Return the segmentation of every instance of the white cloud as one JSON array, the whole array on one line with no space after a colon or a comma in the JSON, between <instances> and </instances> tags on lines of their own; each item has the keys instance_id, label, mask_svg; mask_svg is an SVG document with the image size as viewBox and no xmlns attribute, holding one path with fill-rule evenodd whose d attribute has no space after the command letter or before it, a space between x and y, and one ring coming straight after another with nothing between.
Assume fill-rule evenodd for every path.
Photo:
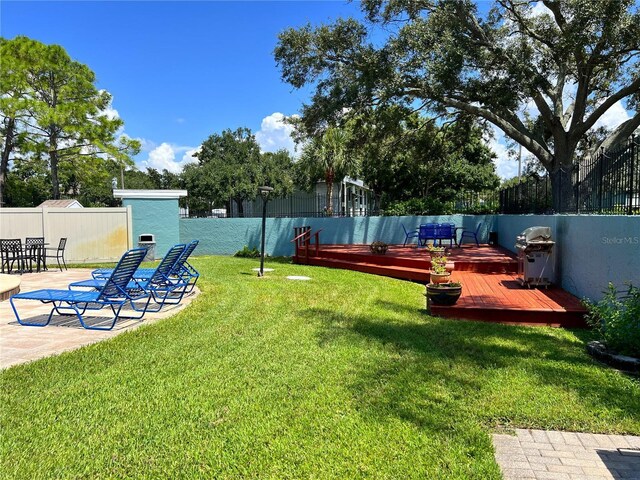
<instances>
[{"instance_id":1,"label":"white cloud","mask_svg":"<svg viewBox=\"0 0 640 480\"><path fill-rule=\"evenodd\" d=\"M262 119L261 128L255 135L257 141L260 146L262 152L274 152L281 149L286 149L293 155L295 152L295 144L291 136L294 126L284 123L285 115L279 112L274 113Z\"/></svg>"},{"instance_id":2,"label":"white cloud","mask_svg":"<svg viewBox=\"0 0 640 480\"><path fill-rule=\"evenodd\" d=\"M553 12L549 9L540 1L541 2L537 2L531 9L530 12L530 16L535 17L541 16L542 15L546 15L553 16Z\"/></svg>"},{"instance_id":3,"label":"white cloud","mask_svg":"<svg viewBox=\"0 0 640 480\"><path fill-rule=\"evenodd\" d=\"M605 127L609 129L614 129L622 123L630 118L631 118L627 110L625 109L620 101L618 101L601 116L594 125L594 129L601 127Z\"/></svg>"},{"instance_id":4,"label":"white cloud","mask_svg":"<svg viewBox=\"0 0 640 480\"><path fill-rule=\"evenodd\" d=\"M110 106L101 111L101 115L105 116L110 120L118 119L120 118L119 114L117 110Z\"/></svg>"},{"instance_id":5,"label":"white cloud","mask_svg":"<svg viewBox=\"0 0 640 480\"><path fill-rule=\"evenodd\" d=\"M158 146L149 151L148 158L140 162L140 166L144 169L151 168L161 171L165 169L172 173L180 173L183 167L187 164L198 160L192 155L201 147L196 148L192 147L171 145L165 141ZM176 156L182 154L181 160L176 160Z\"/></svg>"},{"instance_id":6,"label":"white cloud","mask_svg":"<svg viewBox=\"0 0 640 480\"><path fill-rule=\"evenodd\" d=\"M502 131L496 127L493 127L493 137L485 138L484 140L487 146L493 150L497 156L494 162L496 166L496 173L503 179L509 179L518 175L518 163L517 158L511 157L509 155L509 150L506 143L507 139ZM522 148L522 156L523 160L529 152L524 148Z\"/></svg>"}]
</instances>

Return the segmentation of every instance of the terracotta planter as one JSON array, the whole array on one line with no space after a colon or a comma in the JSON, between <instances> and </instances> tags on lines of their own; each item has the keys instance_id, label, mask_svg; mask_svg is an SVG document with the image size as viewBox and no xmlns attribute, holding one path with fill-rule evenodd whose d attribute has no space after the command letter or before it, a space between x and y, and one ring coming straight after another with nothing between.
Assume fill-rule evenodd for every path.
<instances>
[{"instance_id":1,"label":"terracotta planter","mask_svg":"<svg viewBox=\"0 0 640 480\"><path fill-rule=\"evenodd\" d=\"M431 284L437 284L444 283L448 282L451 274L448 272L439 274L431 272L430 275L430 280Z\"/></svg>"},{"instance_id":2,"label":"terracotta planter","mask_svg":"<svg viewBox=\"0 0 640 480\"><path fill-rule=\"evenodd\" d=\"M437 286L433 284L428 284L426 288L427 305L427 309L430 303L435 305L450 306L456 303L461 295L462 290L462 286Z\"/></svg>"}]
</instances>

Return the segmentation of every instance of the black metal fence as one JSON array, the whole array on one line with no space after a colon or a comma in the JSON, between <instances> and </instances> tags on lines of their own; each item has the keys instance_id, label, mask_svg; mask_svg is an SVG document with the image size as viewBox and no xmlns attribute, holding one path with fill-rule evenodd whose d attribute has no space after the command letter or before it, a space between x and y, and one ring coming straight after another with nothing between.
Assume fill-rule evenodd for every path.
<instances>
[{"instance_id":1,"label":"black metal fence","mask_svg":"<svg viewBox=\"0 0 640 480\"><path fill-rule=\"evenodd\" d=\"M541 214L552 213L551 181L548 175L543 177L535 176L527 176L520 184L503 189L499 192L500 202L499 213L512 214L526 214L530 213Z\"/></svg>"},{"instance_id":2,"label":"black metal fence","mask_svg":"<svg viewBox=\"0 0 640 480\"><path fill-rule=\"evenodd\" d=\"M569 212L554 212L553 207L551 183L549 177L528 176L522 183L500 191L500 213L534 213L538 214L555 213L586 213L609 214L640 214L640 138L633 136L627 141L615 149L606 151L602 150L595 155L575 164L573 171L573 180L575 200L575 207Z\"/></svg>"},{"instance_id":3,"label":"black metal fence","mask_svg":"<svg viewBox=\"0 0 640 480\"><path fill-rule=\"evenodd\" d=\"M500 199L498 191L491 191L477 192L465 191L459 193L456 198L452 203L452 213L465 214L483 214L498 213L500 206Z\"/></svg>"},{"instance_id":4,"label":"black metal fence","mask_svg":"<svg viewBox=\"0 0 640 480\"><path fill-rule=\"evenodd\" d=\"M373 194L348 190L343 192L337 187L333 193L333 212L329 213L325 194L299 192L284 198L271 198L267 205L267 216L284 218L299 217L334 217L398 215L479 214L503 213L516 214L587 213L610 214L640 214L640 137L635 136L616 149L603 151L574 165L573 177L575 209L565 212L554 212L553 207L551 182L548 176L528 176L520 184L497 191L473 192L459 192L453 200L444 202L433 199L417 199L401 203L400 207L385 211L381 210ZM244 201L241 210L235 201L229 201L225 208L211 209L207 202L187 198L188 208L181 209L181 216L229 218L246 217L262 217L262 199L258 197L252 201Z\"/></svg>"},{"instance_id":5,"label":"black metal fence","mask_svg":"<svg viewBox=\"0 0 640 480\"><path fill-rule=\"evenodd\" d=\"M585 213L634 214L640 214L640 137L631 137L626 143L613 150L603 151L579 164L575 172L575 185L577 204L577 211Z\"/></svg>"},{"instance_id":6,"label":"black metal fence","mask_svg":"<svg viewBox=\"0 0 640 480\"><path fill-rule=\"evenodd\" d=\"M282 197L270 198L267 204L266 217L273 218L320 217L332 216L337 217L370 216L377 215L378 210L374 205L375 199L372 194L360 195L349 192L346 198L336 188L332 196L333 213L328 212L326 194L307 193L301 192ZM241 209L235 200L230 200L224 208L210 209L196 209L190 206L181 210L181 217L238 218L252 218L261 217L263 207L262 198L258 197L254 200L244 200ZM189 198L186 202L189 206Z\"/></svg>"}]
</instances>

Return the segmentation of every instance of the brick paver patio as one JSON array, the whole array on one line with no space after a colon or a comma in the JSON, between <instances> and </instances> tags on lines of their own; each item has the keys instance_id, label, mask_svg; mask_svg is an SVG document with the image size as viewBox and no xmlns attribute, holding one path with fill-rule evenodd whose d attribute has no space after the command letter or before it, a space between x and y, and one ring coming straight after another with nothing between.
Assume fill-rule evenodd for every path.
<instances>
[{"instance_id":1,"label":"brick paver patio","mask_svg":"<svg viewBox=\"0 0 640 480\"><path fill-rule=\"evenodd\" d=\"M17 321L8 300L0 301L0 369L70 350L116 336L121 333L175 314L186 307L199 292L197 288L190 295L186 295L179 305L166 305L157 313L147 313L142 320L119 319L112 331L100 331L83 329L76 316L64 316L54 315L50 324L45 327L22 326ZM69 283L91 278L90 269L71 269L61 272L56 270L22 275L20 288L22 292L46 288L66 289ZM16 304L22 318L28 318L34 321L45 321L51 307L35 301L22 301ZM85 317L89 323L95 324L107 318L111 310L105 308L104 311L92 312Z\"/></svg>"},{"instance_id":2,"label":"brick paver patio","mask_svg":"<svg viewBox=\"0 0 640 480\"><path fill-rule=\"evenodd\" d=\"M610 435L536 430L516 429L516 436L501 434L492 435L496 453L496 459L506 480L515 479L555 479L559 480L616 479L640 480L640 437L627 435Z\"/></svg>"}]
</instances>

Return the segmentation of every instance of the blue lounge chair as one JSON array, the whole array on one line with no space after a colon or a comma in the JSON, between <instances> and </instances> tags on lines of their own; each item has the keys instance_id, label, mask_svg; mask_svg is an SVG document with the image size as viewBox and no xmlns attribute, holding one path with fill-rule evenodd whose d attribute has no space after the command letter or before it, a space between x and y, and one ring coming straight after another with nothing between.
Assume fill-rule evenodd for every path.
<instances>
[{"instance_id":1,"label":"blue lounge chair","mask_svg":"<svg viewBox=\"0 0 640 480\"><path fill-rule=\"evenodd\" d=\"M405 239L403 245L404 246L406 246L407 242L411 239L415 238L419 238L419 230L417 229L410 231L408 231L404 225L405 224L401 224L404 232L405 234Z\"/></svg>"},{"instance_id":2,"label":"blue lounge chair","mask_svg":"<svg viewBox=\"0 0 640 480\"><path fill-rule=\"evenodd\" d=\"M172 247L155 269L148 280L136 279L134 274L130 282L126 285L126 290L134 299L145 297L153 299L157 306L149 309L149 299L143 309L135 304L134 300L130 301L131 308L141 314L136 317L127 317L139 319L148 311L157 312L166 304L176 304L180 302L186 290L187 282L176 276L171 276L174 266L187 247L183 244L179 244ZM79 288L90 288L96 290L102 289L107 279L93 279L76 282L69 284L69 290L75 291Z\"/></svg>"},{"instance_id":3,"label":"blue lounge chair","mask_svg":"<svg viewBox=\"0 0 640 480\"><path fill-rule=\"evenodd\" d=\"M194 240L188 244L183 253L174 266L174 272L181 280L186 282L187 286L184 293L190 293L193 289L199 278L200 274L193 266L189 264L188 259L197 246L198 246L199 240Z\"/></svg>"},{"instance_id":4,"label":"blue lounge chair","mask_svg":"<svg viewBox=\"0 0 640 480\"><path fill-rule=\"evenodd\" d=\"M474 231L464 231L463 229L461 236L459 244L462 245L464 237L472 238L474 239L477 246L479 246L478 235L480 231L482 225L481 221L477 226L476 230Z\"/></svg>"},{"instance_id":5,"label":"blue lounge chair","mask_svg":"<svg viewBox=\"0 0 640 480\"><path fill-rule=\"evenodd\" d=\"M178 277L182 281L186 281L187 285L185 293L190 293L193 289L199 277L199 272L188 263L188 259L199 243L199 240L193 240L187 245L179 259L177 260L169 274L171 278ZM133 279L147 281L151 279L157 270L153 268L143 268L136 271L133 277ZM97 269L92 272L93 279L103 279L108 277L113 269Z\"/></svg>"},{"instance_id":6,"label":"blue lounge chair","mask_svg":"<svg viewBox=\"0 0 640 480\"><path fill-rule=\"evenodd\" d=\"M95 291L79 291L44 289L16 294L10 298L10 303L18 322L22 325L43 327L49 324L54 312L63 315L76 315L84 328L94 330L111 330L120 316L121 308L128 303L143 297L139 292L130 292L126 286L131 282L133 274L143 260L147 250L143 248L137 248L125 252L110 276L104 282L101 288ZM15 305L15 300L36 300L46 304L51 303L53 307L45 323L27 322L20 318ZM110 326L93 326L85 323L83 315L90 304L97 305L100 309L109 306L114 314Z\"/></svg>"}]
</instances>

